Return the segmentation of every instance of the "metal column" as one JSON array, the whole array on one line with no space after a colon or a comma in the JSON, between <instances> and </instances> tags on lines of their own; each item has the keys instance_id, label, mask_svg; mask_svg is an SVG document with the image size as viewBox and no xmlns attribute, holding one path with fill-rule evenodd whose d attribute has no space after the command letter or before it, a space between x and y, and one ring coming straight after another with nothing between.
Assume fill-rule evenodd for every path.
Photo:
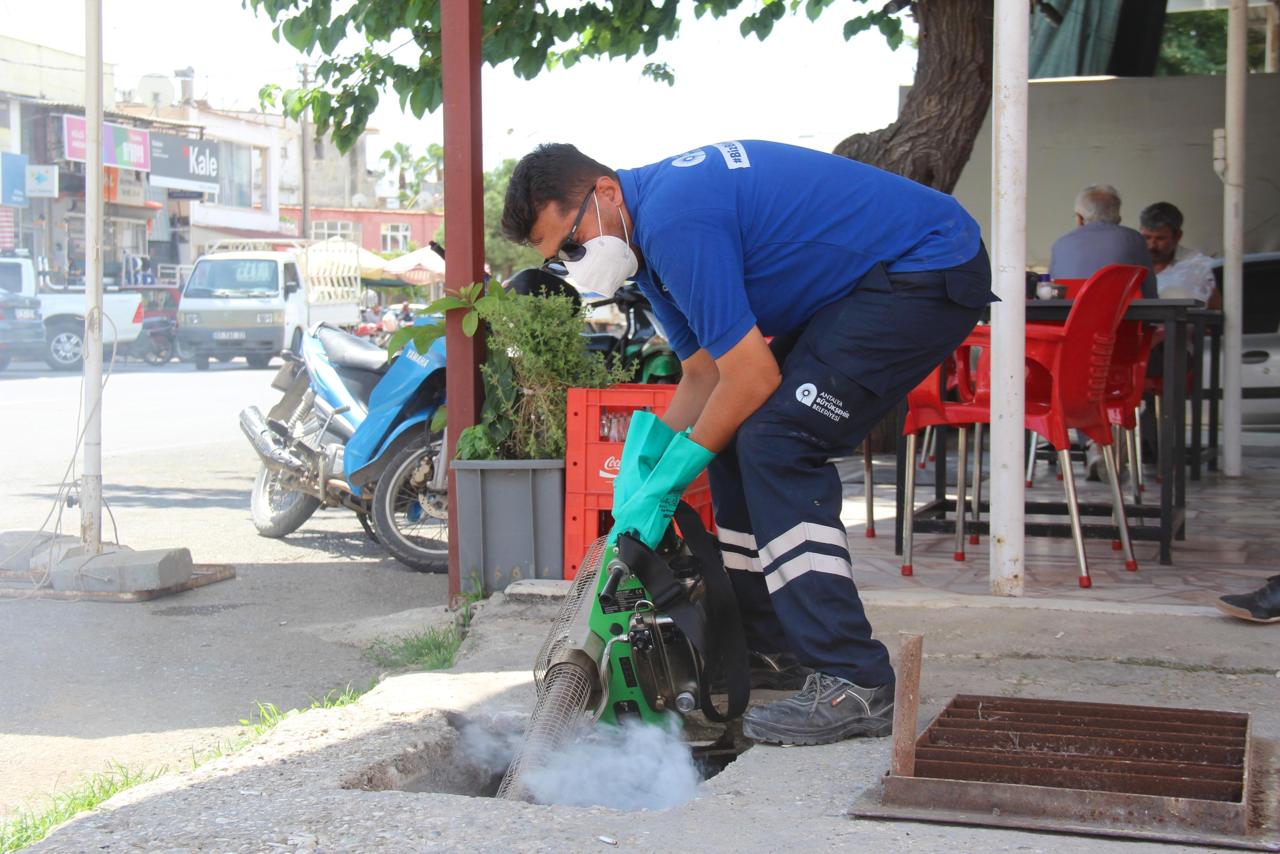
<instances>
[{"instance_id":1,"label":"metal column","mask_svg":"<svg viewBox=\"0 0 1280 854\"><path fill-rule=\"evenodd\" d=\"M101 409L103 356L102 267L103 179L103 93L101 0L85 0L85 115L86 121L85 212L85 331L83 342L83 388L86 423L84 432L81 498L81 537L86 547L95 555L102 552L102 504Z\"/></svg>"},{"instance_id":2,"label":"metal column","mask_svg":"<svg viewBox=\"0 0 1280 854\"><path fill-rule=\"evenodd\" d=\"M1246 91L1247 65L1247 0L1231 0L1228 21L1226 92L1226 159L1224 179L1224 231L1223 298L1225 317L1223 348L1224 372L1223 393L1223 473L1231 478L1242 475L1242 383L1241 370L1242 348L1242 289L1243 271Z\"/></svg>"},{"instance_id":3,"label":"metal column","mask_svg":"<svg viewBox=\"0 0 1280 854\"><path fill-rule=\"evenodd\" d=\"M454 294L461 288L483 279L484 259L482 172L481 54L482 0L452 0L441 5L443 97L445 222L448 238L445 291ZM482 398L479 367L483 352L483 331L470 338L462 331L463 308L447 312L447 366L449 459L453 459L459 433L477 422ZM451 600L461 593L461 573L458 550L458 511L455 474L449 473L449 591Z\"/></svg>"},{"instance_id":4,"label":"metal column","mask_svg":"<svg viewBox=\"0 0 1280 854\"><path fill-rule=\"evenodd\" d=\"M1025 402L1025 317L1027 124L1029 19L1027 4L1022 0L996 0L994 25L993 108L993 288L1002 301L992 306L991 488L990 581L992 594L1017 596L1023 593L1024 569L1025 476L1023 469Z\"/></svg>"}]
</instances>

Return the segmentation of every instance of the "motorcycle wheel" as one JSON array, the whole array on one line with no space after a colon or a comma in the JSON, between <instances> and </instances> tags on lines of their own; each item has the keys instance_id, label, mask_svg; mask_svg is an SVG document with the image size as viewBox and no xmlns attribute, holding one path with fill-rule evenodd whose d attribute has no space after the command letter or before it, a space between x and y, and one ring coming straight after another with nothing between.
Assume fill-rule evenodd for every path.
<instances>
[{"instance_id":1,"label":"motorcycle wheel","mask_svg":"<svg viewBox=\"0 0 1280 854\"><path fill-rule=\"evenodd\" d=\"M372 519L377 538L397 561L415 570L436 573L448 572L448 535L447 492L428 489L442 434L436 433L428 441L411 443L396 454L379 478L374 492Z\"/></svg>"},{"instance_id":2,"label":"motorcycle wheel","mask_svg":"<svg viewBox=\"0 0 1280 854\"><path fill-rule=\"evenodd\" d=\"M142 358L146 363L154 366L158 366L166 364L173 358L173 351L172 346L168 343L155 340L152 346L144 352Z\"/></svg>"},{"instance_id":3,"label":"motorcycle wheel","mask_svg":"<svg viewBox=\"0 0 1280 854\"><path fill-rule=\"evenodd\" d=\"M303 492L284 489L281 484L281 474L263 465L260 469L251 494L251 513L254 524L261 536L271 538L281 538L295 531L311 517L320 506L320 500Z\"/></svg>"}]
</instances>

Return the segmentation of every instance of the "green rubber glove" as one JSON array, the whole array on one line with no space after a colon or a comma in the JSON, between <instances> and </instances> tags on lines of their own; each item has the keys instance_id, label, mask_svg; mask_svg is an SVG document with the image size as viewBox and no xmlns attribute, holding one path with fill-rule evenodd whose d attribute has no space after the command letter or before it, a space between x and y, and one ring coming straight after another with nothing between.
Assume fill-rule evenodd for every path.
<instances>
[{"instance_id":1,"label":"green rubber glove","mask_svg":"<svg viewBox=\"0 0 1280 854\"><path fill-rule=\"evenodd\" d=\"M618 475L613 482L613 507L621 507L639 490L677 434L652 412L641 410L633 413L627 431Z\"/></svg>"},{"instance_id":2,"label":"green rubber glove","mask_svg":"<svg viewBox=\"0 0 1280 854\"><path fill-rule=\"evenodd\" d=\"M656 548L664 535L680 498L688 486L710 463L715 454L690 439L687 431L675 436L647 479L625 503L614 510L614 525L608 536L607 543L614 544L620 533L631 533L651 548Z\"/></svg>"}]
</instances>

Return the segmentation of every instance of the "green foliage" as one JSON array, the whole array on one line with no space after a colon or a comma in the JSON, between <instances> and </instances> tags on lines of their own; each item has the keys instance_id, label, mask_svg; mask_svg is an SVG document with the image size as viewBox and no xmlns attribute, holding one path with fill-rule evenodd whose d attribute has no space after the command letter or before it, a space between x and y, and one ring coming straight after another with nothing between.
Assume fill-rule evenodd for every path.
<instances>
[{"instance_id":1,"label":"green foliage","mask_svg":"<svg viewBox=\"0 0 1280 854\"><path fill-rule=\"evenodd\" d=\"M565 451L565 408L568 387L602 387L626 379L624 368L609 369L600 354L588 353L583 335L584 313L566 296L549 297L509 294L500 290L475 302L475 310L488 326L486 363L481 367L485 396L479 423L458 434L458 459L562 459Z\"/></svg>"},{"instance_id":2,"label":"green foliage","mask_svg":"<svg viewBox=\"0 0 1280 854\"><path fill-rule=\"evenodd\" d=\"M399 142L382 153L381 158L386 162L388 172L396 173L401 206L408 208L419 206L423 194L433 186L441 186L443 179L444 149L440 144L434 143L427 144L424 155L415 155L410 145Z\"/></svg>"},{"instance_id":3,"label":"green foliage","mask_svg":"<svg viewBox=\"0 0 1280 854\"><path fill-rule=\"evenodd\" d=\"M441 0L362 0L358 3L336 4L329 0L241 0L245 6L266 15L274 25L273 35L307 54L320 53L313 87L274 91L286 114L295 117L310 106L318 133L331 132L339 149L345 151L359 138L383 91L394 91L402 108L420 118L442 104L441 43ZM482 59L492 67L509 62L516 77L530 80L546 69L570 67L587 58L626 58L654 55L661 43L678 37L680 0L628 0L624 2L549 3L544 0L482 0ZM738 14L741 35L766 39L782 17L802 11L810 21L836 5L835 0L758 0L744 13L742 0L699 0L694 6L695 17ZM876 26L894 48L903 40L900 22L887 7L854 16L845 25L846 38ZM675 72L664 63L647 63L641 75L671 85ZM417 59L401 61L412 44Z\"/></svg>"},{"instance_id":4,"label":"green foliage","mask_svg":"<svg viewBox=\"0 0 1280 854\"><path fill-rule=\"evenodd\" d=\"M1228 11L1223 10L1171 14L1166 16L1163 35L1156 70L1157 76L1208 75L1225 74ZM1261 71L1265 66L1265 33L1255 28L1250 28L1248 36L1248 65L1252 71Z\"/></svg>"},{"instance_id":5,"label":"green foliage","mask_svg":"<svg viewBox=\"0 0 1280 854\"><path fill-rule=\"evenodd\" d=\"M0 851L4 854L20 850L41 840L56 827L81 812L92 809L120 792L159 777L163 770L146 771L112 763L106 772L88 775L67 792L51 796L49 807L40 812L22 809L8 819L0 820Z\"/></svg>"},{"instance_id":6,"label":"green foliage","mask_svg":"<svg viewBox=\"0 0 1280 854\"><path fill-rule=\"evenodd\" d=\"M454 625L441 628L432 628L417 634L401 637L392 642L378 640L367 650L367 656L379 666L391 669L436 670L452 667L463 637Z\"/></svg>"},{"instance_id":7,"label":"green foliage","mask_svg":"<svg viewBox=\"0 0 1280 854\"><path fill-rule=\"evenodd\" d=\"M483 198L485 257L493 276L505 281L517 270L541 265L544 260L537 251L528 246L511 242L501 232L501 219L508 185L517 160L507 159L501 165L483 175Z\"/></svg>"}]
</instances>

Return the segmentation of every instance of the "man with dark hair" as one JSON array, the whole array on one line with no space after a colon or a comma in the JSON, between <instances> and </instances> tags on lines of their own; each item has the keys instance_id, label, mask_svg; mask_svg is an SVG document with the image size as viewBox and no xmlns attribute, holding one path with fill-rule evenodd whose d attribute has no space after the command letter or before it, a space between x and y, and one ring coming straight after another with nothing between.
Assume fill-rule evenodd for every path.
<instances>
[{"instance_id":1,"label":"man with dark hair","mask_svg":"<svg viewBox=\"0 0 1280 854\"><path fill-rule=\"evenodd\" d=\"M1164 298L1193 298L1206 302L1209 308L1220 308L1221 299L1212 271L1212 259L1202 253L1181 244L1183 215L1177 207L1167 202L1157 202L1144 209L1140 215L1140 225L1156 276L1159 295Z\"/></svg>"},{"instance_id":2,"label":"man with dark hair","mask_svg":"<svg viewBox=\"0 0 1280 854\"><path fill-rule=\"evenodd\" d=\"M705 467L710 474L720 546L735 589L752 653L753 685L801 689L792 697L750 710L743 731L758 741L816 745L858 735L887 736L892 724L894 674L885 648L873 635L855 586L849 543L840 519L842 485L830 458L851 453L879 420L964 340L992 296L989 264L976 223L952 197L852 160L773 142L731 141L708 145L648 166L615 172L567 145L542 145L516 165L508 190L502 225L507 236L564 263L580 288L609 295L633 277L649 300L683 366L682 380L662 420L643 412L633 416L614 489L614 537L626 531L654 547L663 535L677 497Z\"/></svg>"},{"instance_id":3,"label":"man with dark hair","mask_svg":"<svg viewBox=\"0 0 1280 854\"><path fill-rule=\"evenodd\" d=\"M1107 184L1096 184L1085 188L1077 194L1074 207L1076 228L1060 237L1052 246L1049 272L1052 279L1087 279L1103 267L1113 264L1129 264L1146 267L1149 273L1142 285L1143 296L1150 299L1156 296L1155 274L1142 237L1137 231L1121 225L1121 199L1115 188Z\"/></svg>"}]
</instances>

